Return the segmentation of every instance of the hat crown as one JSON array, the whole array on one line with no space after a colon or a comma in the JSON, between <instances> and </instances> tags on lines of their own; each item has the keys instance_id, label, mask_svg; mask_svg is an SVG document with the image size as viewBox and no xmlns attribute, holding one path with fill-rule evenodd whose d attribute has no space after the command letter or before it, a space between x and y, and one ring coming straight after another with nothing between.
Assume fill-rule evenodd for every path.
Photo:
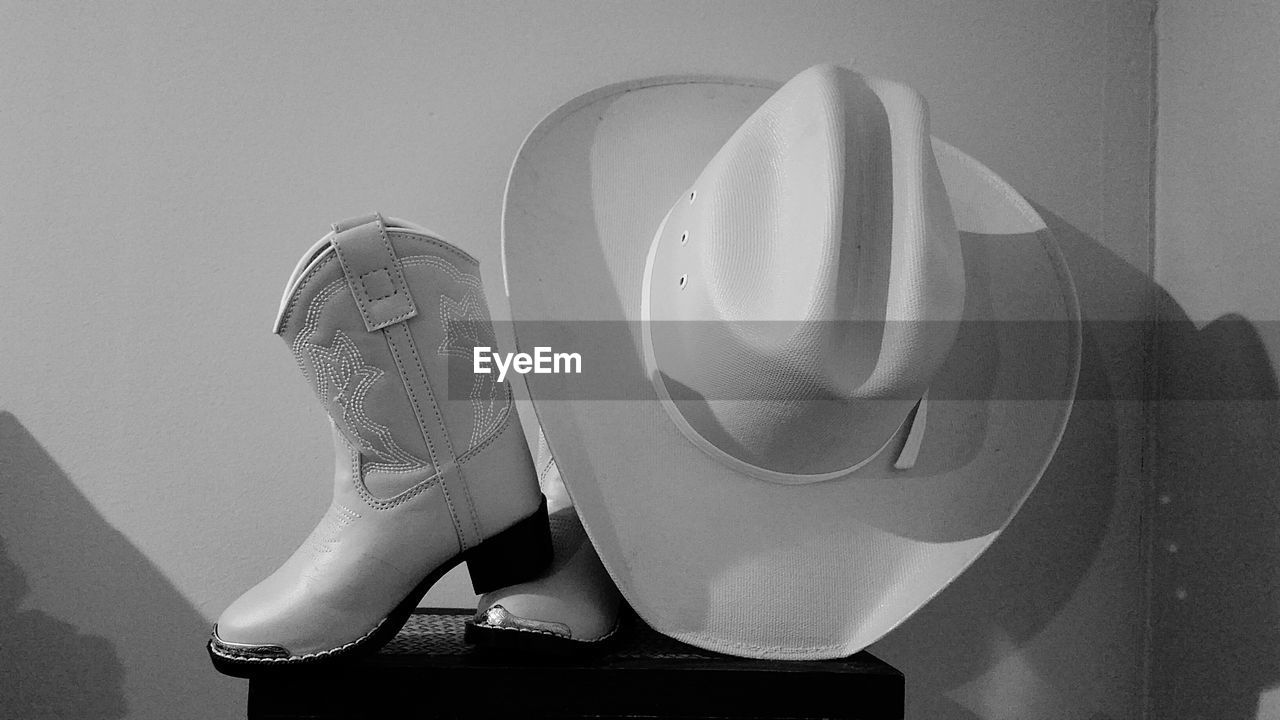
<instances>
[{"instance_id":1,"label":"hat crown","mask_svg":"<svg viewBox=\"0 0 1280 720\"><path fill-rule=\"evenodd\" d=\"M802 72L776 92L734 133L668 213L654 239L645 277L646 352L652 377L677 425L700 447L765 479L799 482L821 479L869 460L892 439L950 351L963 309L964 274L955 222L932 151L925 100L907 86L823 64Z\"/></svg>"}]
</instances>

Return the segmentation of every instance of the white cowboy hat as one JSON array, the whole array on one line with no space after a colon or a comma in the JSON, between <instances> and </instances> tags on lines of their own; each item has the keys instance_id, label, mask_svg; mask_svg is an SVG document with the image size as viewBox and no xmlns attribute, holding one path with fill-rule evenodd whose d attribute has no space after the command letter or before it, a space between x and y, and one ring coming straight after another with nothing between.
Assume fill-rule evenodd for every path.
<instances>
[{"instance_id":1,"label":"white cowboy hat","mask_svg":"<svg viewBox=\"0 0 1280 720\"><path fill-rule=\"evenodd\" d=\"M783 85L717 77L662 77L607 86L573 99L543 120L527 137L510 171L503 220L504 273L520 351L542 346L582 355L583 375L526 374L537 415L588 534L619 590L646 622L670 637L710 650L750 657L813 659L850 655L894 628L960 574L1002 531L1037 482L1055 452L1072 406L1079 364L1079 313L1070 275L1045 224L1025 200L986 167L929 134L925 103L910 87L818 65Z\"/></svg>"}]
</instances>

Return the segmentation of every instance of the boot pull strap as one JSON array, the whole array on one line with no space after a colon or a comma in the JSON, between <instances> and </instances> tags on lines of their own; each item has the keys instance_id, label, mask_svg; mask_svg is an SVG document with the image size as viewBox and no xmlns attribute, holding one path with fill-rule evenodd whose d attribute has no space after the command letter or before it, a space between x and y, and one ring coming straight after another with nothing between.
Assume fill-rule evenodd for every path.
<instances>
[{"instance_id":1,"label":"boot pull strap","mask_svg":"<svg viewBox=\"0 0 1280 720\"><path fill-rule=\"evenodd\" d=\"M367 331L372 332L411 318L418 312L387 234L384 220L378 213L342 221L333 225L334 233L331 242L336 252L349 288L359 309Z\"/></svg>"}]
</instances>

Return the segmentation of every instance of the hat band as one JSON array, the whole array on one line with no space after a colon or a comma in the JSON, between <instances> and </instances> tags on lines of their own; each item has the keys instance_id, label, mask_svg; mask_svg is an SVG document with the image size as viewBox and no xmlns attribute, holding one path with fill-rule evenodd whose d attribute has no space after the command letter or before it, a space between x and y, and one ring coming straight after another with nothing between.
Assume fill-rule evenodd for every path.
<instances>
[{"instance_id":1,"label":"hat band","mask_svg":"<svg viewBox=\"0 0 1280 720\"><path fill-rule=\"evenodd\" d=\"M735 471L768 482L787 485L800 485L826 481L845 477L872 462L901 434L908 421L912 421L903 449L893 466L896 470L904 470L913 467L920 450L927 414L927 390L880 446L861 460L841 469L813 474L791 473L765 468L730 454L709 440L690 424L672 398L658 366L652 333L651 292L654 263L662 231L660 227L648 252L641 289L640 325L646 371L662 407L674 425L689 442L714 460Z\"/></svg>"}]
</instances>

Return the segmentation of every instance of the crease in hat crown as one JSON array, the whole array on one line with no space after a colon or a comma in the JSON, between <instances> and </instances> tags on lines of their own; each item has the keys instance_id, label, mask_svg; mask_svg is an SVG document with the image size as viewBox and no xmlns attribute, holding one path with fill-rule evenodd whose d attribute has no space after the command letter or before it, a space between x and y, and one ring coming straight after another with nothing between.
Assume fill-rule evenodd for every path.
<instances>
[{"instance_id":1,"label":"crease in hat crown","mask_svg":"<svg viewBox=\"0 0 1280 720\"><path fill-rule=\"evenodd\" d=\"M919 94L904 85L821 64L802 72L782 87L746 120L674 203L654 235L646 263L641 302L646 369L671 420L691 443L721 462L758 479L795 485L841 477L871 461L904 433L904 428L951 349L964 305L964 269L955 222L930 141L927 106Z\"/></svg>"}]
</instances>

